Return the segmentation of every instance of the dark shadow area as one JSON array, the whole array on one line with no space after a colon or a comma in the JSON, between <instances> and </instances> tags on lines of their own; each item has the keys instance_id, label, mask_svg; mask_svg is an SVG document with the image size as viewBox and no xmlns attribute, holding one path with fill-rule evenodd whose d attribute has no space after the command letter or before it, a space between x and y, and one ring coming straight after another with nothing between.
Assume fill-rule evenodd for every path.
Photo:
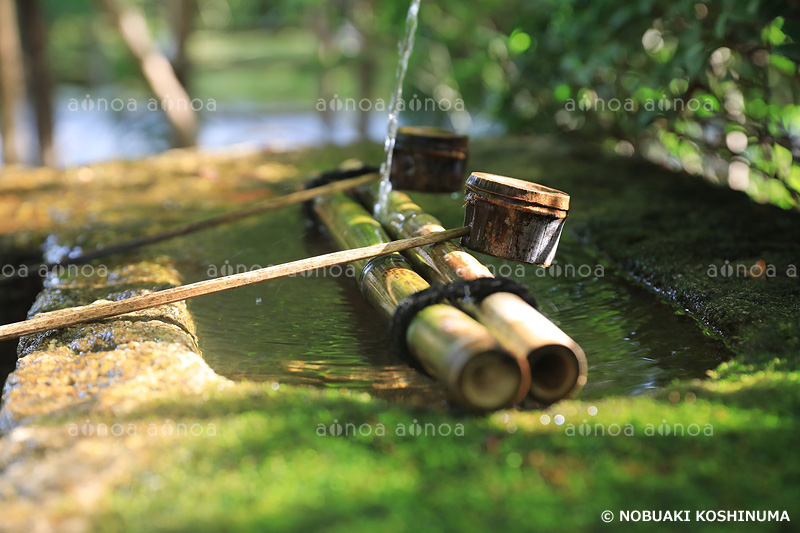
<instances>
[{"instance_id":1,"label":"dark shadow area","mask_svg":"<svg viewBox=\"0 0 800 533\"><path fill-rule=\"evenodd\" d=\"M19 279L0 287L0 323L6 324L23 320L27 318L27 313L36 296L42 289L42 281L36 274L26 278ZM0 341L0 383L4 384L9 374L14 370L17 358L18 339ZM19 264L33 260L33 257L11 259L5 262L12 264Z\"/></svg>"}]
</instances>

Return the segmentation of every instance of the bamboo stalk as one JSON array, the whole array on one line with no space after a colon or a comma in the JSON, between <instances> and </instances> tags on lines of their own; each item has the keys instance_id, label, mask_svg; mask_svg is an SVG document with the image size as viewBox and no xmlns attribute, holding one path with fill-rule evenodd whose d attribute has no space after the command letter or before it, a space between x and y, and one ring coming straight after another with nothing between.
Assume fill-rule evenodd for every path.
<instances>
[{"instance_id":1,"label":"bamboo stalk","mask_svg":"<svg viewBox=\"0 0 800 533\"><path fill-rule=\"evenodd\" d=\"M379 178L379 174L368 174L363 176L333 182L328 184L291 193L260 202L250 207L178 226L159 232L112 245L55 263L47 263L27 265L26 272L39 271L43 268L50 269L57 266L77 265L119 253L130 251L143 246L157 243L213 227L243 219L255 215L311 200L316 196L336 193L373 182ZM7 282L18 278L14 276L0 278L0 282Z\"/></svg>"},{"instance_id":2,"label":"bamboo stalk","mask_svg":"<svg viewBox=\"0 0 800 533\"><path fill-rule=\"evenodd\" d=\"M527 367L503 350L487 329L469 316L451 305L437 304L425 308L414 317L407 331L406 340L411 352L425 370L443 384L450 398L470 410L489 411L511 405L523 397L529 387ZM387 318L392 316L398 304L407 297L430 286L414 271L400 254L392 254L369 262L361 261L355 263L359 276L360 289L367 301ZM315 199L315 212L326 226L340 247L346 248L368 244L388 242L390 238L366 210L344 194L332 195Z\"/></svg>"},{"instance_id":3,"label":"bamboo stalk","mask_svg":"<svg viewBox=\"0 0 800 533\"><path fill-rule=\"evenodd\" d=\"M549 404L565 397L575 396L586 384L588 368L585 355L580 346L543 315L516 295L507 293L496 293L484 299L479 306L466 301L462 304L494 335L505 349L520 359L527 359L531 369L531 381L530 396L540 402ZM441 283L485 277L492 277L492 273L477 259L455 243L443 242L406 251L405 255L416 269L429 281ZM405 238L433 233L443 229L439 220L423 211L407 194L393 190L389 196L388 206L377 217L392 238ZM364 205L373 205L378 191L376 186L368 185L357 190L356 194Z\"/></svg>"},{"instance_id":4,"label":"bamboo stalk","mask_svg":"<svg viewBox=\"0 0 800 533\"><path fill-rule=\"evenodd\" d=\"M343 251L305 259L234 275L203 281L116 301L95 303L41 314L25 321L0 326L0 341L16 338L27 335L117 316L201 296L220 292L308 271L398 252L408 248L456 238L463 236L468 232L468 228L463 227L423 237L382 243L357 249Z\"/></svg>"}]
</instances>

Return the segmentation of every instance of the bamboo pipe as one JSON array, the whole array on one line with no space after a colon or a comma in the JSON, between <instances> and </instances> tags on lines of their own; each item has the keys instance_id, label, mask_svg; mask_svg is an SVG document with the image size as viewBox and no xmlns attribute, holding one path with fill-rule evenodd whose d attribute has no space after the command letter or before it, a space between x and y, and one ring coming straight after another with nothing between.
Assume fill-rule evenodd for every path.
<instances>
[{"instance_id":1,"label":"bamboo pipe","mask_svg":"<svg viewBox=\"0 0 800 533\"><path fill-rule=\"evenodd\" d=\"M398 252L408 248L463 237L470 229L463 227L424 237L391 242L383 242L370 246L323 255L233 275L194 283L112 302L102 302L39 314L25 321L0 326L0 341L121 315L201 296L220 292L308 271Z\"/></svg>"},{"instance_id":2,"label":"bamboo pipe","mask_svg":"<svg viewBox=\"0 0 800 533\"><path fill-rule=\"evenodd\" d=\"M371 172L365 175L337 181L327 184L298 191L263 201L249 207L200 220L120 243L107 246L101 249L83 254L57 263L47 263L28 265L27 271L38 271L43 267L48 269L60 266L77 265L119 253L130 251L143 246L157 243L220 225L237 221L255 215L308 201L319 195L325 195L347 190L376 181L380 178L379 174ZM15 280L19 277L14 275L0 278L0 283Z\"/></svg>"},{"instance_id":3,"label":"bamboo pipe","mask_svg":"<svg viewBox=\"0 0 800 533\"><path fill-rule=\"evenodd\" d=\"M423 308L411 322L406 335L406 340L411 352L423 368L443 384L450 398L470 410L489 411L512 405L523 398L529 388L529 376L528 366L504 351L487 329L463 312L448 304L438 304ZM392 316L398 304L407 297L429 287L428 283L414 271L400 254L392 254L369 262L359 261L355 263L361 291L367 301L387 318ZM388 242L390 238L375 219L364 208L344 194L316 198L314 204L315 212L339 246L344 248Z\"/></svg>"},{"instance_id":4,"label":"bamboo pipe","mask_svg":"<svg viewBox=\"0 0 800 533\"><path fill-rule=\"evenodd\" d=\"M575 396L585 386L588 371L586 357L580 346L547 318L516 295L508 293L496 293L484 299L479 306L468 302L462 303L499 341L503 347L518 358L528 360L531 370L530 396L541 403L550 404L563 398ZM487 267L455 243L445 242L407 250L404 254L415 268L429 281L441 283L493 276ZM443 229L439 220L425 212L404 193L393 190L389 196L387 208L378 214L378 219L392 238L404 238L429 234ZM356 190L356 195L364 205L373 205L377 195L377 188L370 185Z\"/></svg>"}]
</instances>

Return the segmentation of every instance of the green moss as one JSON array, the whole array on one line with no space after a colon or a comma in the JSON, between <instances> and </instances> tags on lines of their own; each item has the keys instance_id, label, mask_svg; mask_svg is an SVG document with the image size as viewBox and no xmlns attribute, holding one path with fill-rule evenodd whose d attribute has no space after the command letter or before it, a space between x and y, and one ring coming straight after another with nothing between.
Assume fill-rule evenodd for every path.
<instances>
[{"instance_id":1,"label":"green moss","mask_svg":"<svg viewBox=\"0 0 800 533\"><path fill-rule=\"evenodd\" d=\"M398 530L426 529L480 531L528 527L549 530L595 529L605 509L792 509L800 494L800 487L790 481L800 474L800 462L783 452L792 446L798 428L790 417L763 413L758 398L770 391L790 395L795 406L800 399L796 374L719 385L693 384L687 392L667 391L655 398L608 399L593 404L598 414L590 416L588 404L572 401L558 405L548 416L564 415L565 424L543 423L540 412L507 412L484 418L456 418L448 414L408 409L348 393L245 384L201 401L175 400L134 415L134 419L163 423L164 419L203 429L203 434L159 441L165 452L133 486L116 492L96 523L104 530L317 530ZM338 423L346 435L332 436L331 425ZM440 435L447 428L457 432L460 424L463 435ZM418 426L424 434L412 436L409 428Z\"/></svg>"}]
</instances>

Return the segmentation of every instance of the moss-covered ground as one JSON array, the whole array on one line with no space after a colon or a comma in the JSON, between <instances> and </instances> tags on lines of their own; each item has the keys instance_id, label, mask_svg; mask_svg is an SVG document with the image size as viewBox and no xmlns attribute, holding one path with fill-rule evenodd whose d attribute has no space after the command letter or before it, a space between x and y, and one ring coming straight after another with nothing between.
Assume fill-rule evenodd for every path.
<instances>
[{"instance_id":1,"label":"moss-covered ground","mask_svg":"<svg viewBox=\"0 0 800 533\"><path fill-rule=\"evenodd\" d=\"M705 380L678 381L647 396L605 398L589 403L571 399L542 411L507 411L480 418L387 403L362 394L247 383L206 395L162 401L107 423L179 426L167 436L152 437L150 461L104 500L92 522L98 530L184 531L267 530L399 531L610 530L620 527L619 510L690 510L693 521L695 510L787 510L792 522L800 521L800 462L798 458L800 394L800 280L789 267L800 263L800 216L754 203L744 195L638 161L600 155L592 147L576 150L570 140L513 139L475 143L470 168L531 179L571 192L573 208L566 228L642 285L698 319L698 325L727 341L737 358L711 371ZM298 168L301 174L354 157L375 161L379 154L373 146L269 156ZM731 529L789 531L793 523L709 523L685 524L693 530ZM718 274L725 265L751 266L759 261L776 268L775 275ZM676 530L674 523L625 523L626 528ZM600 516L607 509L615 514L609 525Z\"/></svg>"}]
</instances>

